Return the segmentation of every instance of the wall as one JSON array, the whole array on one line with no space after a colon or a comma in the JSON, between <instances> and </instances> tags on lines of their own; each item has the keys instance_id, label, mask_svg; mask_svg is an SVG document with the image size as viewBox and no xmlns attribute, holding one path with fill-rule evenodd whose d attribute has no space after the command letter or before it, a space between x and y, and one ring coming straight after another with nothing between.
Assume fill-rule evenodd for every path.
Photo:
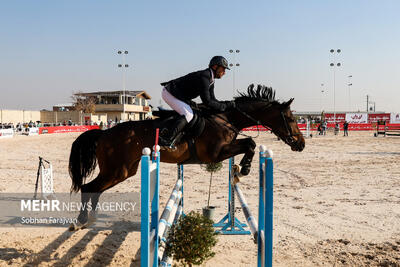
<instances>
[{"instance_id":1,"label":"wall","mask_svg":"<svg viewBox=\"0 0 400 267\"><path fill-rule=\"evenodd\" d=\"M13 123L14 125L18 123L27 123L31 121L36 122L36 121L40 121L40 111L17 110L0 110L0 123Z\"/></svg>"},{"instance_id":2,"label":"wall","mask_svg":"<svg viewBox=\"0 0 400 267\"><path fill-rule=\"evenodd\" d=\"M12 110L0 110L0 123L11 123L15 124L24 122L28 123L32 120L33 122L40 121L43 123L60 123L67 122L70 120L75 124L80 124L85 122L84 117L89 116L93 122L103 121L104 123L111 119L115 121L116 116L118 121L123 120L140 120L140 114L135 112L125 112L125 117L123 112L106 112L90 114L82 114L78 111L34 111ZM146 113L142 116L145 117Z\"/></svg>"},{"instance_id":3,"label":"wall","mask_svg":"<svg viewBox=\"0 0 400 267\"><path fill-rule=\"evenodd\" d=\"M70 120L74 123L78 123L78 125L81 121L80 111L40 111L40 118L41 122L46 123L61 123L65 121L67 122Z\"/></svg>"}]
</instances>

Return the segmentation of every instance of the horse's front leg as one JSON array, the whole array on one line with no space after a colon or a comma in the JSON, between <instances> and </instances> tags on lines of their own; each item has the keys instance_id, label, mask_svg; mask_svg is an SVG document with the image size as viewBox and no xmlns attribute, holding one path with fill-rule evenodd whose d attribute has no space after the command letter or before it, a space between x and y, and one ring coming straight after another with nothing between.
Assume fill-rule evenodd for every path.
<instances>
[{"instance_id":1,"label":"horse's front leg","mask_svg":"<svg viewBox=\"0 0 400 267\"><path fill-rule=\"evenodd\" d=\"M242 175L248 175L250 171L251 165L252 160L255 153L255 151L256 143L251 139L253 138L247 138L245 139L238 139L233 142L222 147L218 156L218 162L237 155L240 154L244 153L244 155L240 163L241 168L240 173Z\"/></svg>"}]
</instances>

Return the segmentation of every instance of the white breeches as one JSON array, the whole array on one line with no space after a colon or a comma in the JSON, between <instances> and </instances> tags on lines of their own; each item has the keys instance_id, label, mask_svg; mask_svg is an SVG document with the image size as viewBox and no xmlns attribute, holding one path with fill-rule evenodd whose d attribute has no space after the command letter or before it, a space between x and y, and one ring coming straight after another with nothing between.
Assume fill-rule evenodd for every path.
<instances>
[{"instance_id":1,"label":"white breeches","mask_svg":"<svg viewBox=\"0 0 400 267\"><path fill-rule=\"evenodd\" d=\"M193 111L189 105L180 100L176 98L171 94L164 88L163 87L162 94L162 99L174 110L181 115L185 116L187 122L189 123L193 118Z\"/></svg>"}]
</instances>

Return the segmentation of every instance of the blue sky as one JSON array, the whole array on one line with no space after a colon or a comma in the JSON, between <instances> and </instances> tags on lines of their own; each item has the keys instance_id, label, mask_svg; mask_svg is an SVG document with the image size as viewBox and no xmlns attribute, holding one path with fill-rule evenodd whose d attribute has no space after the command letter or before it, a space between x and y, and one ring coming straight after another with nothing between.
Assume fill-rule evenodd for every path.
<instances>
[{"instance_id":1,"label":"blue sky","mask_svg":"<svg viewBox=\"0 0 400 267\"><path fill-rule=\"evenodd\" d=\"M0 109L26 109L37 110L50 107L54 104L68 103L73 92L80 91L122 90L121 70L116 67L122 60L116 50L128 50L126 80L128 90L144 90L152 96L152 106L159 105L161 88L160 83L207 67L210 58L215 55L222 55L232 62L228 49L240 49L235 60L241 64L235 71L236 89L243 92L250 83L261 83L273 87L281 100L295 99L292 108L297 111L333 110L333 69L329 65L334 59L329 50L333 48L342 50L335 60L343 65L336 69L335 81L336 111L349 110L349 87L351 110L365 110L367 93L376 104L377 111L400 112L400 15L400 1L394 0L373 1L369 0L239 1L170 1L35 1L3 1L0 10ZM216 97L222 100L232 99L233 72L229 71L222 79L216 82Z\"/></svg>"}]
</instances>

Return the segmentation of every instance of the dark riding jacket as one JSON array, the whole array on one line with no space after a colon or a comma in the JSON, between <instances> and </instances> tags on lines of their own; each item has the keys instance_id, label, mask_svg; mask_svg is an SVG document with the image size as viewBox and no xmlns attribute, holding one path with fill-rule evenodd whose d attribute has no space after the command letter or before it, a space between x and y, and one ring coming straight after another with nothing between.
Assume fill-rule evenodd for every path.
<instances>
[{"instance_id":1,"label":"dark riding jacket","mask_svg":"<svg viewBox=\"0 0 400 267\"><path fill-rule=\"evenodd\" d=\"M191 100L199 96L204 104L213 109L220 111L224 111L228 108L228 104L223 102L218 101L215 97L214 92L214 82L211 75L212 69L208 67L207 69L194 72L188 74L184 76L167 82L161 83L162 86L165 86L166 90L178 99L188 104L192 101Z\"/></svg>"}]
</instances>

